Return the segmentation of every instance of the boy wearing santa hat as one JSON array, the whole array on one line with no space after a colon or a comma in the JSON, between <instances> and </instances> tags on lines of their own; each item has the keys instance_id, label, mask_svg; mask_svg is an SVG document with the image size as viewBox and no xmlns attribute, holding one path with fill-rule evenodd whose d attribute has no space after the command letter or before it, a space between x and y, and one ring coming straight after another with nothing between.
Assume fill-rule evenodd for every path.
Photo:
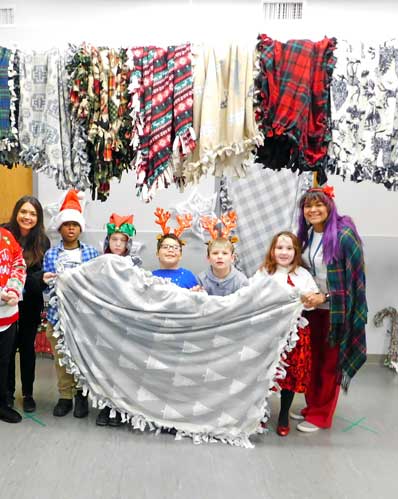
<instances>
[{"instance_id":1,"label":"boy wearing santa hat","mask_svg":"<svg viewBox=\"0 0 398 499\"><path fill-rule=\"evenodd\" d=\"M79 237L86 227L79 198L79 193L74 190L69 190L55 219L55 226L62 238L59 244L49 249L44 256L43 267L44 273L43 280L48 283L66 268L82 264L98 256L98 251L93 247L80 242ZM50 342L54 357L57 377L58 381L59 399L53 410L53 415L59 417L64 416L73 409L73 396L75 402L73 415L78 418L82 418L88 416L88 402L81 390L77 390L73 375L66 372L65 366L59 364L60 356L56 349L57 339L53 336L54 326L58 320L58 306L52 303L48 308L47 317L48 323L46 335Z\"/></svg>"}]
</instances>

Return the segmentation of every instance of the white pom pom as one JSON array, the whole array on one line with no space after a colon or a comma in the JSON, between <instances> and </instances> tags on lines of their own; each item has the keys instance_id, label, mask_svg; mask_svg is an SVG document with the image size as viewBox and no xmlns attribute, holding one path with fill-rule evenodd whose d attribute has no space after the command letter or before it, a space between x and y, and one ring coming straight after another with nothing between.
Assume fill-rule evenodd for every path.
<instances>
[{"instance_id":1,"label":"white pom pom","mask_svg":"<svg viewBox=\"0 0 398 499\"><path fill-rule=\"evenodd\" d=\"M85 193L82 191L78 191L77 194L78 199L81 201L85 199Z\"/></svg>"}]
</instances>

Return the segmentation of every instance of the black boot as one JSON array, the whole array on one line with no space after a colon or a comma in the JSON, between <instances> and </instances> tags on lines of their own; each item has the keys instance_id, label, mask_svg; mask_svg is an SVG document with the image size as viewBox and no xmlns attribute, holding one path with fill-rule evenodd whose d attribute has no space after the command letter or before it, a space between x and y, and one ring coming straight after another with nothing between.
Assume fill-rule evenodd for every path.
<instances>
[{"instance_id":1,"label":"black boot","mask_svg":"<svg viewBox=\"0 0 398 499\"><path fill-rule=\"evenodd\" d=\"M27 413L30 413L35 412L36 408L36 404L35 401L32 396L26 395L23 398L23 411Z\"/></svg>"},{"instance_id":2,"label":"black boot","mask_svg":"<svg viewBox=\"0 0 398 499\"><path fill-rule=\"evenodd\" d=\"M76 394L75 399L75 404L74 409L73 416L77 418L82 418L87 417L88 413L89 413L88 402L87 396L83 396L83 395L82 391L78 391Z\"/></svg>"},{"instance_id":3,"label":"black boot","mask_svg":"<svg viewBox=\"0 0 398 499\"><path fill-rule=\"evenodd\" d=\"M121 426L122 422L121 414L120 413L116 411L116 416L114 417L110 417L109 420L109 426L113 427L117 427Z\"/></svg>"},{"instance_id":4,"label":"black boot","mask_svg":"<svg viewBox=\"0 0 398 499\"><path fill-rule=\"evenodd\" d=\"M10 423L19 423L22 419L21 415L18 412L11 408L6 405L1 405L0 408L0 420Z\"/></svg>"},{"instance_id":5,"label":"black boot","mask_svg":"<svg viewBox=\"0 0 398 499\"><path fill-rule=\"evenodd\" d=\"M10 392L8 392L6 402L8 407L13 408L14 406L14 394Z\"/></svg>"},{"instance_id":6,"label":"black boot","mask_svg":"<svg viewBox=\"0 0 398 499\"><path fill-rule=\"evenodd\" d=\"M57 403L53 410L53 415L57 417L63 417L71 411L73 406L73 401L70 399L66 399L60 398Z\"/></svg>"},{"instance_id":7,"label":"black boot","mask_svg":"<svg viewBox=\"0 0 398 499\"><path fill-rule=\"evenodd\" d=\"M107 426L109 423L110 408L108 407L104 407L99 413L96 419L96 425L101 426Z\"/></svg>"}]
</instances>

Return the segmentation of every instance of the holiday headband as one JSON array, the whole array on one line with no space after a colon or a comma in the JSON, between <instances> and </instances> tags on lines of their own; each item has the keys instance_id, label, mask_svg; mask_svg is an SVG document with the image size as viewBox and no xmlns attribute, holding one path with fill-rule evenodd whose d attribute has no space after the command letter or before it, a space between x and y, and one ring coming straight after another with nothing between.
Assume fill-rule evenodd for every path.
<instances>
[{"instance_id":1,"label":"holiday headband","mask_svg":"<svg viewBox=\"0 0 398 499\"><path fill-rule=\"evenodd\" d=\"M314 187L309 189L308 192L321 192L331 199L332 199L335 197L334 192L334 188L335 187L326 185L327 186L321 187Z\"/></svg>"},{"instance_id":2,"label":"holiday headband","mask_svg":"<svg viewBox=\"0 0 398 499\"><path fill-rule=\"evenodd\" d=\"M170 212L158 207L154 213L156 218L155 223L159 225L162 229L162 234L157 235L157 240L164 236L170 234L170 227L167 226L167 223L170 218ZM179 239L182 245L185 245L185 241L181 240L180 237L185 230L191 227L192 223L192 214L185 214L183 215L177 215L176 219L178 226L174 231L174 235Z\"/></svg>"},{"instance_id":3,"label":"holiday headband","mask_svg":"<svg viewBox=\"0 0 398 499\"><path fill-rule=\"evenodd\" d=\"M211 240L215 240L219 238L227 239L232 243L238 242L238 238L235 236L230 236L230 232L237 227L237 216L235 211L231 211L221 216L221 220L220 219L207 216L202 216L200 220L203 229L207 231L211 235ZM223 226L221 229L216 227L220 224L220 220Z\"/></svg>"},{"instance_id":4,"label":"holiday headband","mask_svg":"<svg viewBox=\"0 0 398 499\"><path fill-rule=\"evenodd\" d=\"M127 235L128 237L132 237L137 233L133 224L133 215L126 216L122 216L115 214L117 213L112 213L109 222L106 227L107 227L107 235L109 236L115 233L121 233Z\"/></svg>"}]
</instances>

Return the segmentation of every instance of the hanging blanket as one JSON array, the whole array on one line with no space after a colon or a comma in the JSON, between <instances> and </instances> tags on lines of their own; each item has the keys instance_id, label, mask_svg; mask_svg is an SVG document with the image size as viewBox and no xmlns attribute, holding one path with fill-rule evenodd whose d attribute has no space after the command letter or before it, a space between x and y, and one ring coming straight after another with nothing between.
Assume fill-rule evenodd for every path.
<instances>
[{"instance_id":1,"label":"hanging blanket","mask_svg":"<svg viewBox=\"0 0 398 499\"><path fill-rule=\"evenodd\" d=\"M386 42L381 45L369 45L362 43L352 44L346 41L340 41L336 52L337 62L331 87L332 139L329 149L330 160L329 171L356 182L367 180L383 184L388 190L398 190L398 113L397 109L398 83L398 46L397 41Z\"/></svg>"},{"instance_id":2,"label":"hanging blanket","mask_svg":"<svg viewBox=\"0 0 398 499\"><path fill-rule=\"evenodd\" d=\"M68 66L68 70L71 80L71 92L72 122L76 131L76 147L87 154L90 165L90 180L93 197L105 202L109 195L111 178L116 178L120 180L124 171L131 169L131 163L136 151L130 144L131 136L131 118L128 112L129 96L130 67L126 49L117 50L105 48L98 48L84 44L75 49ZM87 137L87 145L81 140Z\"/></svg>"},{"instance_id":3,"label":"hanging blanket","mask_svg":"<svg viewBox=\"0 0 398 499\"><path fill-rule=\"evenodd\" d=\"M65 66L65 61L56 48L43 53L20 53L20 82L21 92L19 122L19 127L21 150L21 161L39 172L43 172L54 178L59 189L66 189L72 186L82 190L88 186L87 171L79 163L72 166L71 157L71 134Z\"/></svg>"},{"instance_id":4,"label":"hanging blanket","mask_svg":"<svg viewBox=\"0 0 398 499\"><path fill-rule=\"evenodd\" d=\"M17 161L18 145L17 114L17 98L18 75L14 65L17 63L17 56L16 52L0 46L0 163L10 166Z\"/></svg>"},{"instance_id":5,"label":"hanging blanket","mask_svg":"<svg viewBox=\"0 0 398 499\"><path fill-rule=\"evenodd\" d=\"M180 46L170 46L166 49L151 46L132 49L134 60L134 76L140 87L140 101L142 128L139 150L135 163L137 178L137 193L144 201L149 202L157 189L167 188L174 181L174 173L173 160L178 164L195 146L195 138L192 126L192 109L193 105L192 86L191 46L187 44Z\"/></svg>"},{"instance_id":6,"label":"hanging blanket","mask_svg":"<svg viewBox=\"0 0 398 499\"><path fill-rule=\"evenodd\" d=\"M229 175L242 178L246 173L247 161L250 157L254 146L261 144L261 136L256 127L253 106L253 50L235 45L231 45L225 53L211 48L199 47L195 48L194 69L194 128L198 141L198 146L193 153L177 170L177 175L181 187L188 183L198 183L201 177L209 172L215 176Z\"/></svg>"},{"instance_id":7,"label":"hanging blanket","mask_svg":"<svg viewBox=\"0 0 398 499\"><path fill-rule=\"evenodd\" d=\"M290 40L285 43L273 40L266 35L259 35L258 50L259 73L256 78L257 102L256 119L265 138L264 145L257 150L257 161L266 167L280 169L285 167L300 171L317 170L324 174L324 164L330 137L329 110L329 88L335 60L333 53L337 40L326 38L316 43L308 40ZM323 183L324 179L319 177L319 182Z\"/></svg>"},{"instance_id":8,"label":"hanging blanket","mask_svg":"<svg viewBox=\"0 0 398 499\"><path fill-rule=\"evenodd\" d=\"M204 292L190 292L131 265L130 260L114 255L105 255L73 269L67 270L58 277L57 292L60 317L55 329L55 336L59 335L58 348L63 356L62 361L83 389L88 391L94 407L107 405L121 413L124 421L128 420L135 429L177 428L179 436L191 436L196 443L218 440L250 448L249 436L257 431L269 412L268 399L276 376L286 374L279 356L294 346L297 339L297 323L302 307L294 289L286 290L261 272L251 279L250 285L227 297L210 297Z\"/></svg>"},{"instance_id":9,"label":"hanging blanket","mask_svg":"<svg viewBox=\"0 0 398 499\"><path fill-rule=\"evenodd\" d=\"M239 265L246 275L250 276L254 274L264 260L265 254L274 235L281 230L291 230L295 233L298 217L298 201L302 194L312 185L311 174L304 174L298 175L288 170L277 172L265 170L258 164L253 164L250 168L246 177L237 181L229 178L227 184L229 200L233 203L231 209L236 211L238 219L237 235L240 241L236 244L239 260ZM222 198L226 199L224 191Z\"/></svg>"}]
</instances>

